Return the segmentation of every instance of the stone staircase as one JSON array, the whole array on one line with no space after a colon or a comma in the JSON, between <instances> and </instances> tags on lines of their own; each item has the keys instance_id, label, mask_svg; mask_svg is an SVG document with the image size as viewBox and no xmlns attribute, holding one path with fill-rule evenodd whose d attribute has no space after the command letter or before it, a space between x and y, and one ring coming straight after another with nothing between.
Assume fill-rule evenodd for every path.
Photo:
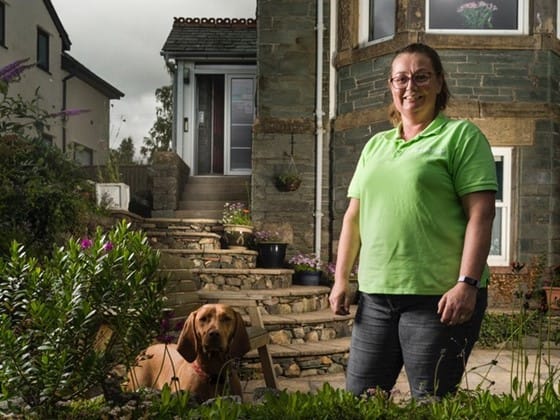
<instances>
[{"instance_id":1,"label":"stone staircase","mask_svg":"<svg viewBox=\"0 0 560 420\"><path fill-rule=\"evenodd\" d=\"M334 316L328 306L329 287L323 286L292 286L292 269L265 269L256 267L257 251L222 249L219 232L221 227L217 219L173 219L144 219L142 228L146 233L152 246L161 252L161 270L169 276L167 292L168 304L173 310L175 320L181 321L204 301L204 293L223 293L225 297L230 296L249 298L257 301L266 329L270 332L271 343L269 347L277 376L290 378L341 372L345 369L350 341L350 336L355 310L346 316ZM244 357L240 375L245 379L261 378L260 364L257 352L252 350ZM243 316L248 323L248 314Z\"/></svg>"},{"instance_id":2,"label":"stone staircase","mask_svg":"<svg viewBox=\"0 0 560 420\"><path fill-rule=\"evenodd\" d=\"M250 176L223 176L192 176L188 178L181 195L182 198L175 213L175 217L179 218L198 219L221 219L222 212L225 202L239 201L248 204L248 200L250 191Z\"/></svg>"}]
</instances>

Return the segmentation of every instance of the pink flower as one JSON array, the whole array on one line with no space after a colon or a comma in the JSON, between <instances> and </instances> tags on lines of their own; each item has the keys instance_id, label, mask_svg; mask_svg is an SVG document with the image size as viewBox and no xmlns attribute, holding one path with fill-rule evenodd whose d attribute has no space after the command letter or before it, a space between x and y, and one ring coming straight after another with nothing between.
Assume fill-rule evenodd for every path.
<instances>
[{"instance_id":1,"label":"pink flower","mask_svg":"<svg viewBox=\"0 0 560 420\"><path fill-rule=\"evenodd\" d=\"M103 248L105 252L109 252L113 249L113 245L112 242L109 241L104 244Z\"/></svg>"},{"instance_id":2,"label":"pink flower","mask_svg":"<svg viewBox=\"0 0 560 420\"><path fill-rule=\"evenodd\" d=\"M86 237L82 239L80 243L82 249L87 249L93 246L93 242L90 238Z\"/></svg>"}]
</instances>

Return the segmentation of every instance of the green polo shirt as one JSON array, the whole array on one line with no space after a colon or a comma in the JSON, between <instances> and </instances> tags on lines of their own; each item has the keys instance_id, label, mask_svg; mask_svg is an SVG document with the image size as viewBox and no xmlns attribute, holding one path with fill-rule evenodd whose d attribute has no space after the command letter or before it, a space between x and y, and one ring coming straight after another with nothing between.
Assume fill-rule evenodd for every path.
<instances>
[{"instance_id":1,"label":"green polo shirt","mask_svg":"<svg viewBox=\"0 0 560 420\"><path fill-rule=\"evenodd\" d=\"M497 189L496 169L490 146L486 138L474 124L464 120L451 120L441 114L416 137L406 142L401 138L397 128L374 135L364 147L348 190L348 197L360 199L360 233L361 243L358 278L360 290L366 293L442 295L456 284L459 273L466 223L460 197L471 192ZM482 279L484 286L488 278L487 266Z\"/></svg>"}]
</instances>

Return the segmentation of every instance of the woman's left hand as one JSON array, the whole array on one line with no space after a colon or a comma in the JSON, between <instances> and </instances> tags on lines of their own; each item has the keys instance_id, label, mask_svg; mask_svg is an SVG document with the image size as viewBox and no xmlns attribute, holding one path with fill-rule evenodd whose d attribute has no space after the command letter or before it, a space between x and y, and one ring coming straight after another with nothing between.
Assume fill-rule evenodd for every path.
<instances>
[{"instance_id":1,"label":"woman's left hand","mask_svg":"<svg viewBox=\"0 0 560 420\"><path fill-rule=\"evenodd\" d=\"M441 322L448 325L455 325L467 322L472 316L476 303L478 289L477 288L462 282L458 282L455 286L443 295L438 304L438 312Z\"/></svg>"}]
</instances>

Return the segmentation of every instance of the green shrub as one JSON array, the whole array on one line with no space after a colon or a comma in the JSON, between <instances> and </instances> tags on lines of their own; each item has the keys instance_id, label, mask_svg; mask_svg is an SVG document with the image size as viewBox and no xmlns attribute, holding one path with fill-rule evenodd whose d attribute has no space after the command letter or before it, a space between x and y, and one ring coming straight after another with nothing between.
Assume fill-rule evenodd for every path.
<instances>
[{"instance_id":1,"label":"green shrub","mask_svg":"<svg viewBox=\"0 0 560 420\"><path fill-rule=\"evenodd\" d=\"M82 224L84 215L93 205L93 200L84 200L84 195L93 196L93 187L86 182L77 165L71 161L58 149L48 144L43 136L49 127L49 122L54 118L62 118L83 112L79 110L69 110L51 114L41 109L38 91L32 100L28 101L19 96L8 96L9 84L20 80L22 72L33 65L24 65L25 60L19 60L0 69L0 198L0 256L8 254L12 240L25 245L29 254L43 255L51 250L54 243L62 243L64 235L69 232L75 233Z\"/></svg>"},{"instance_id":2,"label":"green shrub","mask_svg":"<svg viewBox=\"0 0 560 420\"><path fill-rule=\"evenodd\" d=\"M13 243L10 257L0 261L0 382L2 386L2 399L10 401L17 397L43 413L51 413L58 402L83 396L93 388L99 386L107 391L111 382L110 374L117 365L130 366L137 355L159 331L159 323L164 305L163 293L165 282L157 273L159 254L150 247L144 234L132 230L124 221L106 234L98 229L94 238L70 239L66 246L57 249L52 257L41 262L27 255L24 246ZM102 332L111 332L103 337Z\"/></svg>"}]
</instances>

